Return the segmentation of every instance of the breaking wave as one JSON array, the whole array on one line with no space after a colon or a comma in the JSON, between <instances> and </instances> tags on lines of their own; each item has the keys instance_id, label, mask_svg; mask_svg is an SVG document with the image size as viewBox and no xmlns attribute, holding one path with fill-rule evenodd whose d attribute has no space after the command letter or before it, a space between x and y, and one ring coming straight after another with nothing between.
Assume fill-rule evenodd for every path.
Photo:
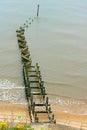
<instances>
[{"instance_id":1,"label":"breaking wave","mask_svg":"<svg viewBox=\"0 0 87 130\"><path fill-rule=\"evenodd\" d=\"M7 88L5 89L9 88L8 89L15 87L17 85L14 83L12 83L6 79L7 80L0 80L0 89Z\"/></svg>"},{"instance_id":2,"label":"breaking wave","mask_svg":"<svg viewBox=\"0 0 87 130\"><path fill-rule=\"evenodd\" d=\"M14 83L13 83L6 79L7 80L0 80L0 100L7 101L15 102L20 103L25 103L26 102L24 88L23 86L18 86Z\"/></svg>"},{"instance_id":3,"label":"breaking wave","mask_svg":"<svg viewBox=\"0 0 87 130\"><path fill-rule=\"evenodd\" d=\"M51 94L49 95L50 99L49 98L50 104L54 105L52 106L57 106L53 109L55 109L55 111L67 113L78 115L87 115L87 100L85 99L77 99L69 97L63 96L58 95L60 96L52 94Z\"/></svg>"},{"instance_id":4,"label":"breaking wave","mask_svg":"<svg viewBox=\"0 0 87 130\"><path fill-rule=\"evenodd\" d=\"M50 104L53 106L57 105L56 106L54 109L56 111L61 112L74 114L81 115L87 115L87 100L85 99L77 99L65 96L58 95L51 93L49 94L48 95ZM0 80L0 100L4 101L8 101L16 103L25 104L27 103L25 96L25 90L24 86L18 86L14 83L13 83L6 79L7 80Z\"/></svg>"}]
</instances>

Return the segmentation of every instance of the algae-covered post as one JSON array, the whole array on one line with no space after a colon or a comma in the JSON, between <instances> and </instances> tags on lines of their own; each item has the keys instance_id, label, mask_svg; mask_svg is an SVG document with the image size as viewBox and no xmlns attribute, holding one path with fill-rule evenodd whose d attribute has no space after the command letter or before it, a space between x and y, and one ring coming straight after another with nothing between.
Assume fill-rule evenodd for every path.
<instances>
[{"instance_id":1,"label":"algae-covered post","mask_svg":"<svg viewBox=\"0 0 87 130\"><path fill-rule=\"evenodd\" d=\"M39 15L39 3L37 6L37 18Z\"/></svg>"}]
</instances>

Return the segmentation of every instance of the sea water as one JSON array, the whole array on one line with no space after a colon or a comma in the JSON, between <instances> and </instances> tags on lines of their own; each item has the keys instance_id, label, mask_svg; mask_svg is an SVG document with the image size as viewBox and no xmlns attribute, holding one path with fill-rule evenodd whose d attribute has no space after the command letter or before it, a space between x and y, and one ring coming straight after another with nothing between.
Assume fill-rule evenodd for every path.
<instances>
[{"instance_id":1,"label":"sea water","mask_svg":"<svg viewBox=\"0 0 87 130\"><path fill-rule=\"evenodd\" d=\"M30 0L1 0L0 3L0 93L1 91L0 98L2 100L7 100L20 102L24 102L25 100L24 87L22 73L21 55L18 47L16 33L16 29L23 25L27 20L33 19L33 21L26 30L25 34L28 46L31 53L31 57L34 65L38 62L41 70L42 78L45 82L46 90L48 94L52 95L69 97L77 99L87 99L87 34L87 1L85 0L45 0L47 1L39 0L34 1ZM39 18L36 17L37 11L37 7L38 3L40 5Z\"/></svg>"}]
</instances>

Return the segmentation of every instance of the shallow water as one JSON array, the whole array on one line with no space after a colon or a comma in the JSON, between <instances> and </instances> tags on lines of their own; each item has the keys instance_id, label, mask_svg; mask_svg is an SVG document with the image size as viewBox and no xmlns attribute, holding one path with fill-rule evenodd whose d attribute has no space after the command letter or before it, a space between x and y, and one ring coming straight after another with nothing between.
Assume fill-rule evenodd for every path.
<instances>
[{"instance_id":1,"label":"shallow water","mask_svg":"<svg viewBox=\"0 0 87 130\"><path fill-rule=\"evenodd\" d=\"M22 76L22 68L19 49L18 48L16 34L16 30L19 26L23 25L25 21L29 18L35 19L26 31L26 36L34 65L37 61L39 63L43 79L45 82L46 89L49 94L55 94L57 95L71 97L79 99L87 99L87 72L86 74L87 66L87 35L86 37L87 31L87 0L80 1L82 0L62 0L60 1L56 0L52 0L40 1L42 0L35 1L27 0L23 1L19 0L4 0L0 2L0 62L0 82L1 94L0 99L6 100L19 101L17 102L24 101L24 94L21 99L20 97L24 90L22 89L24 88ZM40 11L39 18L36 18L36 10L38 2L40 5ZM15 97L12 95L14 86L15 88ZM4 83L4 87L8 88L10 90L2 90ZM19 93L19 97L16 97L17 93ZM21 92L17 90L20 87ZM8 96L10 92L10 97Z\"/></svg>"}]
</instances>

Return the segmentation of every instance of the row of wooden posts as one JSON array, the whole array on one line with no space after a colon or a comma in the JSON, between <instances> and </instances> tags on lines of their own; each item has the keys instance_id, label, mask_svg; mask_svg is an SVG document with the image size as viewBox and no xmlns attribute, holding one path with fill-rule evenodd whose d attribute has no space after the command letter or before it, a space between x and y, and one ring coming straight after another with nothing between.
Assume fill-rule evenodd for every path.
<instances>
[{"instance_id":1,"label":"row of wooden posts","mask_svg":"<svg viewBox=\"0 0 87 130\"><path fill-rule=\"evenodd\" d=\"M41 122L43 122L39 120L38 113L42 114L45 113L47 114L48 120L49 121L43 121L46 123L56 123L55 119L54 118L54 114L52 114L51 107L49 103L49 99L46 93L46 91L44 85L44 81L42 81L42 78L41 73L39 69L38 63L37 62L35 66L32 66L32 61L30 57L30 52L28 48L27 41L26 43L25 34L24 36L25 29L22 27L21 27L17 30L16 31L18 39L18 45L21 52L21 58L23 66L23 74L25 89L26 98L28 102L29 114L31 121L32 122L37 122L35 123ZM41 99L42 97L43 103L39 103L35 101L35 97L36 95L36 99L39 95ZM45 107L45 110L35 110L35 109L38 105L39 109L41 107ZM36 92L32 91L34 90L38 90ZM33 84L32 86L30 85ZM31 79L33 80L30 80Z\"/></svg>"}]
</instances>

